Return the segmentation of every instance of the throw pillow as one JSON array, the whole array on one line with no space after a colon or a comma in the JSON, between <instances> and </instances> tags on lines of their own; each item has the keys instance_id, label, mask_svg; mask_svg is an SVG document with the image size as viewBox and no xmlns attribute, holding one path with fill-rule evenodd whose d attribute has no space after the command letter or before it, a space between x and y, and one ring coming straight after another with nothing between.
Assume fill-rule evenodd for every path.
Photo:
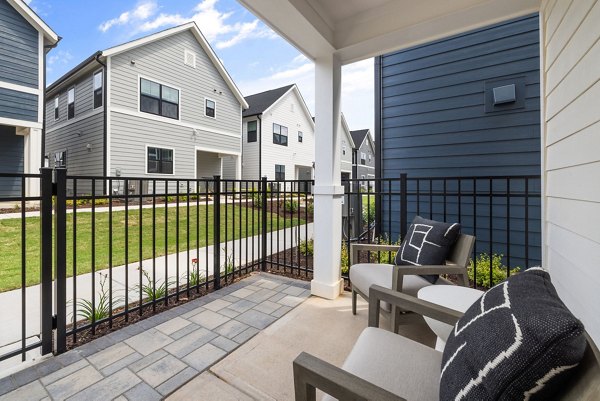
<instances>
[{"instance_id":1,"label":"throw pillow","mask_svg":"<svg viewBox=\"0 0 600 401\"><path fill-rule=\"evenodd\" d=\"M448 223L425 219L416 215L396 255L395 260L395 265L444 265L450 250L459 236L461 227L459 223ZM438 280L438 275L425 275L421 276L433 284Z\"/></svg>"},{"instance_id":2,"label":"throw pillow","mask_svg":"<svg viewBox=\"0 0 600 401\"><path fill-rule=\"evenodd\" d=\"M541 268L532 268L513 276L484 293L480 299L471 306L457 323L447 341L442 360L440 388L440 400L550 400L582 359L586 346L583 324L576 319L559 298L547 272Z\"/></svg>"}]
</instances>

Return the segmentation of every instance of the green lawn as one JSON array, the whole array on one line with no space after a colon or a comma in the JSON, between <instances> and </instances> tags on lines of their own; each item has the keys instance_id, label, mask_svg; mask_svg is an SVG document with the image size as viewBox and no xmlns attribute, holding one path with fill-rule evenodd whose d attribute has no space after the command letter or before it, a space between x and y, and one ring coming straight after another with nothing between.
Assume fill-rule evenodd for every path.
<instances>
[{"instance_id":1,"label":"green lawn","mask_svg":"<svg viewBox=\"0 0 600 401\"><path fill-rule=\"evenodd\" d=\"M119 266L125 264L125 211L113 212L113 228L110 236L108 213L96 213L95 224L95 247L92 246L92 213L77 212L76 231L76 274L90 273L92 266L92 249L95 248L95 266L97 270L109 267L109 242L112 237L112 266ZM164 208L155 208L155 225L153 225L153 209L142 209L142 259L153 258L153 236L155 235L155 256L176 253L177 220L175 206L168 208L166 217ZM22 250L21 231L21 219L0 220L0 292L21 287L21 254ZM187 207L180 207L179 225L179 251L187 251L187 235L189 234L190 249L195 249L197 236L200 248L213 242L213 205L189 207L189 232L187 228L188 212ZM259 235L259 212L250 208L228 205L227 210L227 240L242 238L252 235L252 228L254 225L254 235ZM26 286L39 284L40 248L40 217L26 218ZM133 207L129 212L128 223L129 263L139 261L139 209ZM73 276L73 214L67 214L67 274ZM277 229L278 219L280 229L305 222L296 218L285 218L269 214L267 218L268 230ZM221 209L221 242L225 241L225 207ZM168 243L164 240L168 225ZM205 233L208 221L208 237ZM235 219L235 231L232 225ZM202 267L203 254L200 259ZM242 229L240 233L240 217Z\"/></svg>"}]
</instances>

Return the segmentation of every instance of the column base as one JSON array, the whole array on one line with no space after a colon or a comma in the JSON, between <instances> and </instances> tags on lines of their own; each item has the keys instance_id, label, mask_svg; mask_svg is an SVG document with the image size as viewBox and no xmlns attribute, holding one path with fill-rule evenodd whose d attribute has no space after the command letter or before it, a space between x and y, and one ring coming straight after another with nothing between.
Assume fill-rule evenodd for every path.
<instances>
[{"instance_id":1,"label":"column base","mask_svg":"<svg viewBox=\"0 0 600 401\"><path fill-rule=\"evenodd\" d=\"M313 279L311 282L311 294L320 297L331 300L336 299L343 291L343 287L344 281L345 280L341 279L336 282L332 283L327 283L319 282Z\"/></svg>"}]
</instances>

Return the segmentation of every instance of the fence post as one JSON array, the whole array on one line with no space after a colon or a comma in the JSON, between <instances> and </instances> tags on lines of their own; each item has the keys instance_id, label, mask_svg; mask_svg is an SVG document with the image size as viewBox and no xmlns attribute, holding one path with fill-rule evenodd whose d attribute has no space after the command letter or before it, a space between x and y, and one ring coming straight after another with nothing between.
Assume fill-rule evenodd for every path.
<instances>
[{"instance_id":1,"label":"fence post","mask_svg":"<svg viewBox=\"0 0 600 401\"><path fill-rule=\"evenodd\" d=\"M41 325L41 338L42 342L41 353L45 355L52 352L52 327L53 317L52 288L52 256L53 236L52 229L53 225L52 220L53 180L51 168L41 168L40 191L41 196L40 209L40 223L41 227L40 250L40 265L41 269L40 273L41 291L40 301Z\"/></svg>"},{"instance_id":2,"label":"fence post","mask_svg":"<svg viewBox=\"0 0 600 401\"><path fill-rule=\"evenodd\" d=\"M267 268L267 177L263 176L261 179L261 270L266 272Z\"/></svg>"},{"instance_id":3,"label":"fence post","mask_svg":"<svg viewBox=\"0 0 600 401\"><path fill-rule=\"evenodd\" d=\"M54 346L54 353L59 354L66 351L66 250L66 230L67 226L66 222L67 216L66 212L67 172L66 168L59 168L55 170L56 193L55 212L55 251L54 255L55 265L55 289L54 308L56 316L56 326Z\"/></svg>"},{"instance_id":4,"label":"fence post","mask_svg":"<svg viewBox=\"0 0 600 401\"><path fill-rule=\"evenodd\" d=\"M215 174L214 179L213 213L213 251L214 257L213 266L214 288L218 290L221 286L220 279L221 264L220 255L220 244L221 240L220 236L221 218L220 203L221 205L221 177Z\"/></svg>"},{"instance_id":5,"label":"fence post","mask_svg":"<svg viewBox=\"0 0 600 401\"><path fill-rule=\"evenodd\" d=\"M407 232L408 220L407 222L408 217L407 206L408 199L407 192L407 173L402 173L400 177L400 189L401 193L400 216L401 222L400 226L400 230L401 240L404 240Z\"/></svg>"}]
</instances>

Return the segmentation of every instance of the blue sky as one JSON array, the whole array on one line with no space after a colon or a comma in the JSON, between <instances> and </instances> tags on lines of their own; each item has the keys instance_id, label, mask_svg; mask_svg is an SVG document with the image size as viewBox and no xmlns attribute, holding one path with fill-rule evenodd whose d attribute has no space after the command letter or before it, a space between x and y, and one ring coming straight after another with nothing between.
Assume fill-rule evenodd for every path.
<instances>
[{"instance_id":1,"label":"blue sky","mask_svg":"<svg viewBox=\"0 0 600 401\"><path fill-rule=\"evenodd\" d=\"M160 30L194 20L200 28L245 96L292 83L297 83L310 109L314 114L314 64L234 0L31 0L28 4L63 38L58 47L48 54L48 83L52 82L97 50L101 50ZM373 59L343 67L342 109L351 129L373 128Z\"/></svg>"}]
</instances>

